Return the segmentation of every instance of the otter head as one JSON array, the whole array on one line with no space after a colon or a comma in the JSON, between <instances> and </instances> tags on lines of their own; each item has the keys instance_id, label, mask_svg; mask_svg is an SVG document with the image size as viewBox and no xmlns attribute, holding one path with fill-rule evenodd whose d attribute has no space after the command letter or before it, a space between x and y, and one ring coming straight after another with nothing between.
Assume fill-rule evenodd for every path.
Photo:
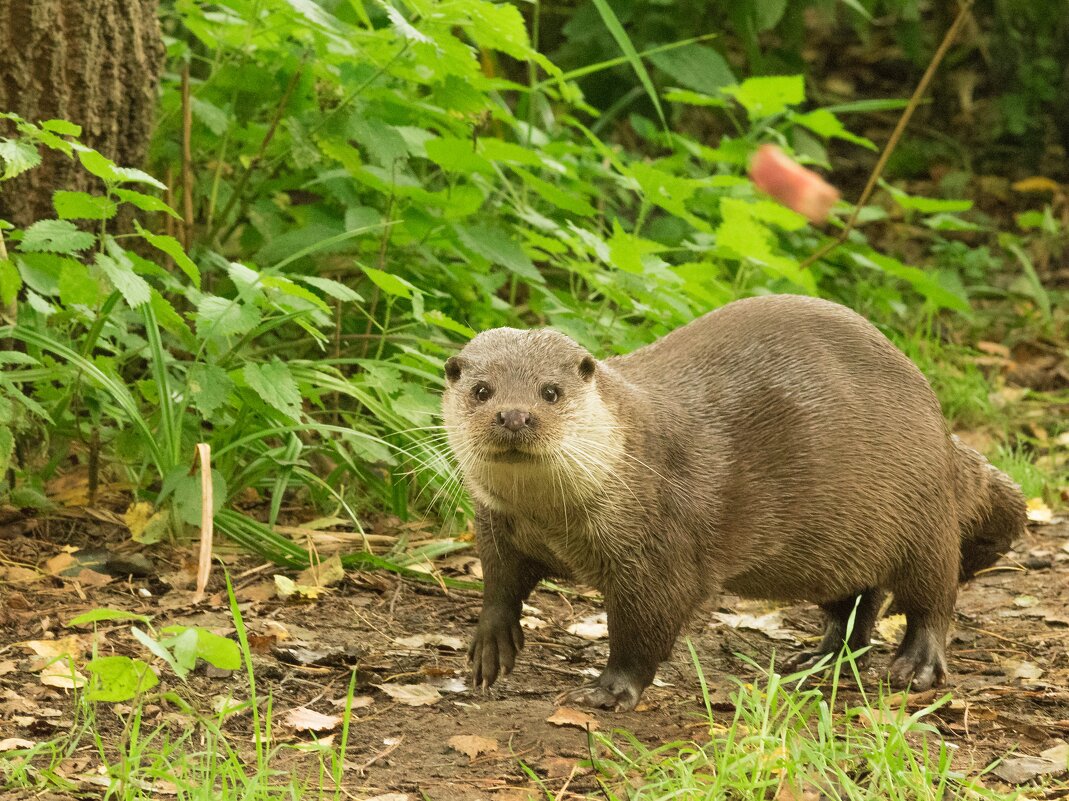
<instances>
[{"instance_id":1,"label":"otter head","mask_svg":"<svg viewBox=\"0 0 1069 801\"><path fill-rule=\"evenodd\" d=\"M502 511L516 505L568 503L594 493L612 468L620 448L614 417L599 395L598 380L603 368L587 350L565 335L549 329L526 331L501 327L479 334L458 354L445 362L447 388L443 398L443 415L450 443L469 489L477 500Z\"/></svg>"}]
</instances>

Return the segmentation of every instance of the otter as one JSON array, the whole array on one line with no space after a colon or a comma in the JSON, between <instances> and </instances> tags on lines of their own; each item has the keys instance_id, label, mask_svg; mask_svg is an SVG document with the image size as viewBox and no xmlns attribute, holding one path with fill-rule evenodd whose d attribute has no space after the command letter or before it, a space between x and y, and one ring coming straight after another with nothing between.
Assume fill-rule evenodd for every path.
<instances>
[{"instance_id":1,"label":"otter","mask_svg":"<svg viewBox=\"0 0 1069 801\"><path fill-rule=\"evenodd\" d=\"M596 680L563 694L562 702L620 710L632 709L673 647L681 627L701 603L723 590L748 597L817 603L828 618L822 642L791 661L807 665L842 648L851 614L855 621L846 643L854 650L867 646L885 594L891 592L908 625L888 671L892 686L920 691L946 682L945 644L959 583L995 562L1025 528L1025 500L1012 480L950 434L933 391L919 369L872 324L845 306L807 296L769 295L732 302L627 355L599 360L573 340L553 330L494 329L479 334L445 364L444 423L475 512L476 543L484 574L484 602L469 653L475 685L487 688L512 669L523 643L520 606L542 578L573 578L599 589L606 605L610 647L607 666Z\"/></svg>"}]
</instances>

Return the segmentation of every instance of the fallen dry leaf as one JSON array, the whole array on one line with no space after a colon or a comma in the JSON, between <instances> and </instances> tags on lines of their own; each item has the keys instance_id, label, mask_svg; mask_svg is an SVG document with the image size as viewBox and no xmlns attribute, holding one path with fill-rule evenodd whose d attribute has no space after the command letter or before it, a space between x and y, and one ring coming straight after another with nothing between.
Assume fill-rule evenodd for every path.
<instances>
[{"instance_id":1,"label":"fallen dry leaf","mask_svg":"<svg viewBox=\"0 0 1069 801\"><path fill-rule=\"evenodd\" d=\"M335 555L324 561L312 565L299 573L296 580L297 584L323 588L331 586L343 580L346 575L339 556Z\"/></svg>"},{"instance_id":2,"label":"fallen dry leaf","mask_svg":"<svg viewBox=\"0 0 1069 801\"><path fill-rule=\"evenodd\" d=\"M1038 497L1027 500L1027 517L1029 521L1042 524L1048 524L1052 522L1053 518L1052 510L1047 506L1043 499Z\"/></svg>"},{"instance_id":3,"label":"fallen dry leaf","mask_svg":"<svg viewBox=\"0 0 1069 801\"><path fill-rule=\"evenodd\" d=\"M352 698L351 709L354 710L368 707L374 704L374 698L371 696L355 696ZM337 699L332 699L328 702L336 708L345 709L348 700L345 696Z\"/></svg>"},{"instance_id":4,"label":"fallen dry leaf","mask_svg":"<svg viewBox=\"0 0 1069 801\"><path fill-rule=\"evenodd\" d=\"M77 563L77 560L74 558L69 550L65 550L48 559L44 564L44 568L52 575L57 576Z\"/></svg>"},{"instance_id":5,"label":"fallen dry leaf","mask_svg":"<svg viewBox=\"0 0 1069 801\"><path fill-rule=\"evenodd\" d=\"M593 615L588 616L575 623L567 627L568 632L585 639L594 640L604 639L608 637L607 616L605 612L600 612Z\"/></svg>"},{"instance_id":6,"label":"fallen dry leaf","mask_svg":"<svg viewBox=\"0 0 1069 801\"><path fill-rule=\"evenodd\" d=\"M31 741L21 738L13 737L0 740L0 752L4 752L21 749L29 749L36 745L35 741Z\"/></svg>"},{"instance_id":7,"label":"fallen dry leaf","mask_svg":"<svg viewBox=\"0 0 1069 801\"><path fill-rule=\"evenodd\" d=\"M528 615L521 617L520 621L521 627L532 630L536 630L544 628L549 624L540 618L534 616Z\"/></svg>"},{"instance_id":8,"label":"fallen dry leaf","mask_svg":"<svg viewBox=\"0 0 1069 801\"><path fill-rule=\"evenodd\" d=\"M82 688L88 683L86 677L76 670L67 658L61 658L45 666L40 673L40 680L43 685L64 689Z\"/></svg>"},{"instance_id":9,"label":"fallen dry leaf","mask_svg":"<svg viewBox=\"0 0 1069 801\"><path fill-rule=\"evenodd\" d=\"M274 579L276 591L278 596L283 599L288 599L294 596L305 598L311 600L316 600L321 595L328 591L326 587L300 584L285 576L275 574Z\"/></svg>"},{"instance_id":10,"label":"fallen dry leaf","mask_svg":"<svg viewBox=\"0 0 1069 801\"><path fill-rule=\"evenodd\" d=\"M19 646L46 660L50 660L63 656L78 658L83 655L86 647L86 640L77 635L71 635L66 637L49 640L32 640L15 643Z\"/></svg>"},{"instance_id":11,"label":"fallen dry leaf","mask_svg":"<svg viewBox=\"0 0 1069 801\"><path fill-rule=\"evenodd\" d=\"M559 707L551 716L546 719L546 722L558 726L571 726L586 730L597 730L598 726L597 720L593 717L585 713L578 710L566 707Z\"/></svg>"},{"instance_id":12,"label":"fallen dry leaf","mask_svg":"<svg viewBox=\"0 0 1069 801\"><path fill-rule=\"evenodd\" d=\"M410 801L410 796L403 793L387 793L385 794L379 795L366 799L366 801Z\"/></svg>"},{"instance_id":13,"label":"fallen dry leaf","mask_svg":"<svg viewBox=\"0 0 1069 801\"><path fill-rule=\"evenodd\" d=\"M305 707L297 707L286 714L283 720L283 724L298 731L308 731L315 732L332 730L341 723L341 715L325 715Z\"/></svg>"},{"instance_id":14,"label":"fallen dry leaf","mask_svg":"<svg viewBox=\"0 0 1069 801\"><path fill-rule=\"evenodd\" d=\"M878 620L876 628L881 640L887 643L892 643L899 642L904 635L906 624L906 619L904 614L897 614L893 615L888 615Z\"/></svg>"},{"instance_id":15,"label":"fallen dry leaf","mask_svg":"<svg viewBox=\"0 0 1069 801\"><path fill-rule=\"evenodd\" d=\"M734 613L714 612L713 617L732 628L752 630L757 631L772 639L797 642L796 636L782 628L782 614L778 610L760 615L745 613Z\"/></svg>"},{"instance_id":16,"label":"fallen dry leaf","mask_svg":"<svg viewBox=\"0 0 1069 801\"><path fill-rule=\"evenodd\" d=\"M0 676L6 675L15 671L16 669L16 665L14 661L10 660L0 661Z\"/></svg>"},{"instance_id":17,"label":"fallen dry leaf","mask_svg":"<svg viewBox=\"0 0 1069 801\"><path fill-rule=\"evenodd\" d=\"M429 646L445 648L450 650L459 651L464 649L465 645L464 641L457 637L453 636L429 633L402 638L396 638L393 642L406 648L419 649Z\"/></svg>"},{"instance_id":18,"label":"fallen dry leaf","mask_svg":"<svg viewBox=\"0 0 1069 801\"><path fill-rule=\"evenodd\" d=\"M489 753L497 751L498 747L498 742L494 739L482 737L475 735L458 735L449 738L448 745L455 750L463 754L467 755L470 759L474 759L482 753Z\"/></svg>"},{"instance_id":19,"label":"fallen dry leaf","mask_svg":"<svg viewBox=\"0 0 1069 801\"><path fill-rule=\"evenodd\" d=\"M396 701L411 706L420 706L433 705L441 699L441 695L435 687L427 684L381 684L376 686Z\"/></svg>"}]
</instances>

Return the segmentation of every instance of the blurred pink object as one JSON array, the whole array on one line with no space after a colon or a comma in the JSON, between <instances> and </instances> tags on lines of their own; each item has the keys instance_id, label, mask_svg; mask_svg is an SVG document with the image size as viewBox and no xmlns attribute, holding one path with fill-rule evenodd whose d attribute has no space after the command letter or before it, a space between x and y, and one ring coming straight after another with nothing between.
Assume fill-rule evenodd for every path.
<instances>
[{"instance_id":1,"label":"blurred pink object","mask_svg":"<svg viewBox=\"0 0 1069 801\"><path fill-rule=\"evenodd\" d=\"M800 165L787 156L778 146L764 143L758 150L750 164L749 175L758 189L770 195L781 203L806 217L814 224L826 220L831 208L839 198L839 192L816 173Z\"/></svg>"}]
</instances>

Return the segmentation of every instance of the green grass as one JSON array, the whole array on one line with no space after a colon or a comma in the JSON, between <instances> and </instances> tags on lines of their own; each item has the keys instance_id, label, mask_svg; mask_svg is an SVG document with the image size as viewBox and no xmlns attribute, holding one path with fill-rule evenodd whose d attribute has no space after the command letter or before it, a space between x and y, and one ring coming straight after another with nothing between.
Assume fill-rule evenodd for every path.
<instances>
[{"instance_id":1,"label":"green grass","mask_svg":"<svg viewBox=\"0 0 1069 801\"><path fill-rule=\"evenodd\" d=\"M785 677L764 669L760 681L750 684L739 680L732 696L736 707L729 720L713 711L699 662L692 646L691 652L703 689L709 738L702 742L674 742L650 749L626 731L593 736L608 756L595 762L606 799L638 801L658 799L778 799L876 799L1015 798L987 790L952 765L955 747L945 742L928 718L951 700L949 693L916 712L907 709L905 696L884 691L841 694L847 682L859 681L853 656L840 656L822 686L813 686L815 669Z\"/></svg>"}]
</instances>

